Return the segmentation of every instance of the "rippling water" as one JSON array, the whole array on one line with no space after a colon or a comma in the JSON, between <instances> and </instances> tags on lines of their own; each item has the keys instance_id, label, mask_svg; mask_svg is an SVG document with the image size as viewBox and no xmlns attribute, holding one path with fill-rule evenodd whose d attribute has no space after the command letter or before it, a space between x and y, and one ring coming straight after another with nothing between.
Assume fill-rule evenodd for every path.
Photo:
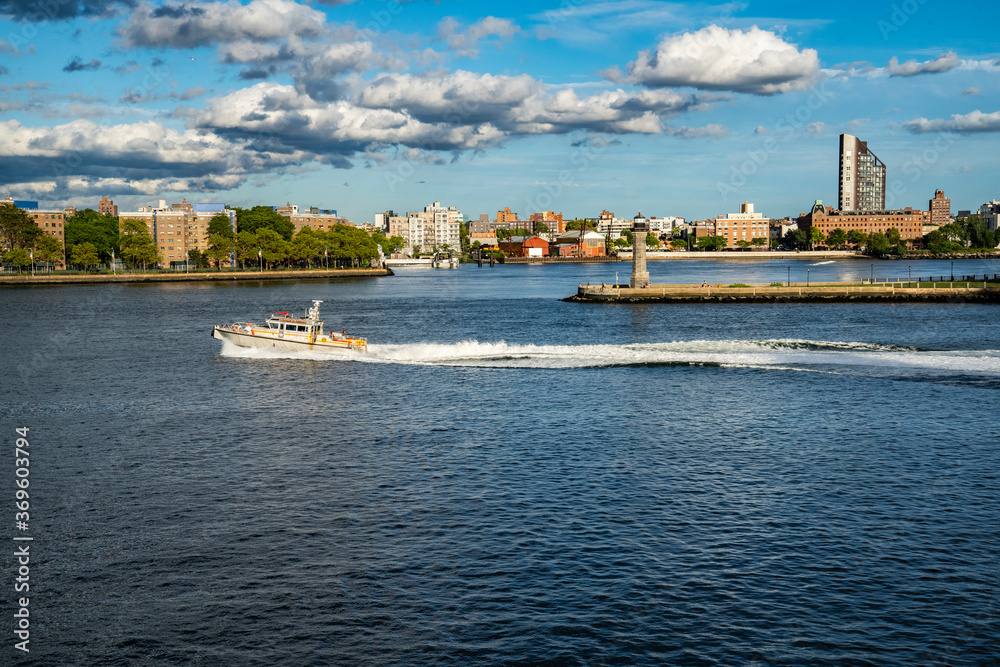
<instances>
[{"instance_id":1,"label":"rippling water","mask_svg":"<svg viewBox=\"0 0 1000 667\"><path fill-rule=\"evenodd\" d=\"M464 267L456 271L400 270L394 278L285 284L68 287L0 290L7 317L0 326L3 428L12 444L14 426L31 427L33 509L32 652L27 661L47 665L559 664L822 665L998 664L1000 633L1000 456L998 307L980 305L924 304L591 305L562 303L579 282L609 282L630 264ZM301 310L321 298L328 326L369 337L370 353L359 360L226 347L208 336L213 323L261 319L273 310ZM650 264L653 281L769 282L798 271L817 280L899 273L899 263L659 262ZM913 264L914 274L949 273L948 262ZM962 264L964 273L1000 272L1000 263Z\"/></svg>"}]
</instances>

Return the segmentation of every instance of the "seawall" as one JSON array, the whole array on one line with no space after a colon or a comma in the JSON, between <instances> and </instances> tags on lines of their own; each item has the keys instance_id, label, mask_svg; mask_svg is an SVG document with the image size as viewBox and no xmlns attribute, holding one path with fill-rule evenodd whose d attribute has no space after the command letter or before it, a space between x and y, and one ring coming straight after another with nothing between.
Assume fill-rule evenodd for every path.
<instances>
[{"instance_id":1,"label":"seawall","mask_svg":"<svg viewBox=\"0 0 1000 667\"><path fill-rule=\"evenodd\" d=\"M658 284L642 289L635 289L624 286L580 286L576 295L562 300L570 302L603 303L780 303L785 302L846 303L935 302L962 303L1000 303L1000 283L980 281L976 282L955 281L932 283L883 283L879 284L835 283L784 286L750 285L743 287L704 286L695 284L677 285Z\"/></svg>"},{"instance_id":2,"label":"seawall","mask_svg":"<svg viewBox=\"0 0 1000 667\"><path fill-rule=\"evenodd\" d=\"M205 273L154 273L148 274L134 273L113 275L99 274L61 275L61 274L0 276L0 286L30 285L103 284L134 283L264 281L287 280L330 279L354 277L373 277L394 275L390 269L345 269L341 270L319 270L246 272L228 271Z\"/></svg>"}]
</instances>

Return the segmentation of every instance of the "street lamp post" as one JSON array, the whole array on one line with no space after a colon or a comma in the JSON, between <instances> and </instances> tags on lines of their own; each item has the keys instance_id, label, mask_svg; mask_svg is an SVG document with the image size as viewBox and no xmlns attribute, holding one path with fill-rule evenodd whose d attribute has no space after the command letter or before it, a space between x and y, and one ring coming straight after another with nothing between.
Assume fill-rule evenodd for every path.
<instances>
[{"instance_id":1,"label":"street lamp post","mask_svg":"<svg viewBox=\"0 0 1000 667\"><path fill-rule=\"evenodd\" d=\"M874 282L874 274L873 272L874 264L871 264L871 271L870 280L870 284L873 284Z\"/></svg>"},{"instance_id":2,"label":"street lamp post","mask_svg":"<svg viewBox=\"0 0 1000 667\"><path fill-rule=\"evenodd\" d=\"M810 275L810 270L811 269L807 268L807 287L809 286L810 282L809 273Z\"/></svg>"},{"instance_id":3,"label":"street lamp post","mask_svg":"<svg viewBox=\"0 0 1000 667\"><path fill-rule=\"evenodd\" d=\"M787 267L787 271L788 277L786 283L787 286L790 286L790 266Z\"/></svg>"},{"instance_id":4,"label":"street lamp post","mask_svg":"<svg viewBox=\"0 0 1000 667\"><path fill-rule=\"evenodd\" d=\"M951 264L951 280L954 281L954 261L952 261Z\"/></svg>"},{"instance_id":5,"label":"street lamp post","mask_svg":"<svg viewBox=\"0 0 1000 667\"><path fill-rule=\"evenodd\" d=\"M912 266L908 266L908 282L912 282Z\"/></svg>"}]
</instances>

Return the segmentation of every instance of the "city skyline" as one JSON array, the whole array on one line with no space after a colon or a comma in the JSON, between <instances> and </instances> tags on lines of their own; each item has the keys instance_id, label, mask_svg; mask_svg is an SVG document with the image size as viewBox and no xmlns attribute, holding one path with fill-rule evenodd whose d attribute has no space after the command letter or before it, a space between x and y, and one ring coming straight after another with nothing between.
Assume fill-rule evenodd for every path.
<instances>
[{"instance_id":1,"label":"city skyline","mask_svg":"<svg viewBox=\"0 0 1000 667\"><path fill-rule=\"evenodd\" d=\"M255 0L240 2L142 2L135 0L74 0L41 5L21 0L0 0L0 194L56 206L91 206L106 194L124 211L157 199L223 202L233 206L298 204L333 209L360 225L384 209L413 210L434 199L461 209L468 220L506 206L524 216L551 209L571 217L592 217L606 207L627 218L638 211L700 219L738 210L745 200L775 219L808 211L814 200L838 201L838 135L859 135L886 165L886 207L923 207L938 188L948 193L957 211L1000 197L991 168L1000 130L1000 61L988 34L971 28L993 19L998 9L954 7L945 15L921 1L881 4L847 3L818 11L773 3L692 5L649 1L518 3L470 7L457 3Z\"/></svg>"}]
</instances>

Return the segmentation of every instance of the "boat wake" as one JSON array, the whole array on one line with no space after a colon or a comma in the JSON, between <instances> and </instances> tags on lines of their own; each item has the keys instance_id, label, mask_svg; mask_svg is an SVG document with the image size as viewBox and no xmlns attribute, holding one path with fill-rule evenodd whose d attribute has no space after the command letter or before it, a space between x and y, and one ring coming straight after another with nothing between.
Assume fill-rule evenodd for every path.
<instances>
[{"instance_id":1,"label":"boat wake","mask_svg":"<svg viewBox=\"0 0 1000 667\"><path fill-rule=\"evenodd\" d=\"M922 372L977 376L1000 381L1000 350L928 350L905 346L852 342L835 342L784 339L780 340L707 340L615 345L524 345L470 340L454 343L418 343L394 345L369 344L367 354L333 355L316 351L292 352L274 349L250 349L227 345L222 350L223 356L262 359L340 360L353 362L431 366L498 368L560 369L641 366L702 366L794 370L830 373L855 372L860 369L878 370L892 374L918 373Z\"/></svg>"}]
</instances>

